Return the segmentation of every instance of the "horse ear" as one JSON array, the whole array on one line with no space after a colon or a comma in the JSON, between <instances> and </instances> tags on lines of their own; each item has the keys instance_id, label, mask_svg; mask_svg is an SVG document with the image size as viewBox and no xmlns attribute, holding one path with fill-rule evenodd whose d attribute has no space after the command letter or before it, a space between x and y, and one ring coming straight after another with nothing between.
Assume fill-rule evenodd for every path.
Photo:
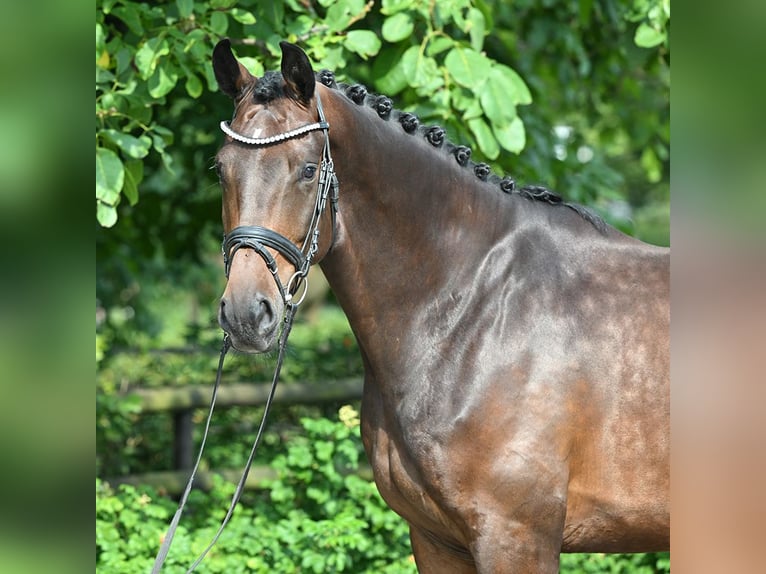
<instances>
[{"instance_id":1,"label":"horse ear","mask_svg":"<svg viewBox=\"0 0 766 574\"><path fill-rule=\"evenodd\" d=\"M282 51L282 56L281 69L283 77L292 96L305 104L309 102L313 96L315 89L315 75L308 57L302 49L295 45L283 41L279 43Z\"/></svg>"},{"instance_id":2,"label":"horse ear","mask_svg":"<svg viewBox=\"0 0 766 574\"><path fill-rule=\"evenodd\" d=\"M230 40L227 38L218 42L213 51L213 65L215 76L221 91L233 99L237 99L242 93L244 88L256 80L242 64L237 60L232 52Z\"/></svg>"}]
</instances>

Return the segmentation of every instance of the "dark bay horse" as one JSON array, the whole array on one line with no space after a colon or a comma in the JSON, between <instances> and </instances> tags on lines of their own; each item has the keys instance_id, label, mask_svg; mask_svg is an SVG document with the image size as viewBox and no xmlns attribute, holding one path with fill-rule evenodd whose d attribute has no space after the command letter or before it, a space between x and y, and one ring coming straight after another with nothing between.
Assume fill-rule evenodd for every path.
<instances>
[{"instance_id":1,"label":"dark bay horse","mask_svg":"<svg viewBox=\"0 0 766 574\"><path fill-rule=\"evenodd\" d=\"M303 50L283 42L281 70L256 79L234 58L227 39L214 49L213 65L221 90L235 101L235 112L216 160L222 186L228 282L220 302L219 321L237 350L259 353L273 348L298 267L319 262L358 339L365 370L361 433L380 494L409 524L414 555L420 572L557 572L560 552L632 552L669 549L669 251L625 236L586 210L541 187L520 187L470 159L469 149L446 142L442 128L421 125L414 115L393 110L390 99L368 93L362 86L339 85L328 71L315 74ZM328 208L317 209L319 190L325 189Z\"/></svg>"}]
</instances>

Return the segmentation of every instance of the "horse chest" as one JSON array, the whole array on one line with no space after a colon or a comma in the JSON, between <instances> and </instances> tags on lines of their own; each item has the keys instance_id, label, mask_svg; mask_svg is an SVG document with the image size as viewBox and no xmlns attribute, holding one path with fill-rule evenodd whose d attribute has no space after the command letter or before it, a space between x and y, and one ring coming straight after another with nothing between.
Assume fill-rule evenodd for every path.
<instances>
[{"instance_id":1,"label":"horse chest","mask_svg":"<svg viewBox=\"0 0 766 574\"><path fill-rule=\"evenodd\" d=\"M443 481L449 470L440 462L441 456L436 451L422 457L422 449L430 447L414 444L414 433L402 433L398 424L386 425L386 418L381 410L369 404L369 395L364 395L363 404L362 437L378 490L388 505L409 522L433 532L446 532L458 539L459 533L454 519L449 512L449 505L444 498L445 488ZM412 455L415 449L419 449L419 456Z\"/></svg>"}]
</instances>

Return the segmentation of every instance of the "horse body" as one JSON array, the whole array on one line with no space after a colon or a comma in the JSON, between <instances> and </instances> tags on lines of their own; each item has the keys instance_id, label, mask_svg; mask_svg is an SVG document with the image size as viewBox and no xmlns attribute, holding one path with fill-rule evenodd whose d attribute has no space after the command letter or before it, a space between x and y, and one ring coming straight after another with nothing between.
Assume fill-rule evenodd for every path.
<instances>
[{"instance_id":1,"label":"horse body","mask_svg":"<svg viewBox=\"0 0 766 574\"><path fill-rule=\"evenodd\" d=\"M357 105L336 89L316 85L324 106L341 190L335 238L324 225L321 266L359 342L365 369L361 435L382 497L410 524L414 555L421 572L557 572L559 552L623 552L662 550L669 545L669 251L643 244L562 205L552 205L499 191L420 136L404 134L398 122L381 120L371 107ZM241 327L280 310L267 275L246 252L234 259L223 303L229 303L224 327L244 349L263 350L257 329ZM263 129L257 115L282 118L285 130L316 119L304 61L285 55L282 70L286 86L299 96L258 103L239 100L237 116L241 134ZM227 231L256 213L246 185L239 184L237 193L224 192L224 220ZM273 148L259 153L262 169L284 164L294 150ZM248 81L224 55L217 63L216 73L225 68L245 85ZM266 220L291 239L298 232L274 215ZM308 136L302 153L318 154L321 142ZM231 141L227 153L250 153ZM243 312L231 301L252 301Z\"/></svg>"}]
</instances>

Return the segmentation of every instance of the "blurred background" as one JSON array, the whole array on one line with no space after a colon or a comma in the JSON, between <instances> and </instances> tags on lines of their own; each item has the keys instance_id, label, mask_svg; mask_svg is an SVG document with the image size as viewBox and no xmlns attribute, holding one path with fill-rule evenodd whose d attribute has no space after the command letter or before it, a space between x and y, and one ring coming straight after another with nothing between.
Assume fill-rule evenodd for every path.
<instances>
[{"instance_id":1,"label":"blurred background","mask_svg":"<svg viewBox=\"0 0 766 574\"><path fill-rule=\"evenodd\" d=\"M382 0L169 1L96 0L96 433L97 497L96 556L98 572L146 572L151 565L196 452L222 336L214 317L224 282L221 254L220 188L211 162L222 139L217 123L232 116L231 100L218 92L211 66L212 48L221 37L231 37L236 54L255 76L279 67L279 40L295 41L306 50L316 69L333 69L339 81L358 82L393 99L396 108L416 113L423 122L444 126L451 141L472 147L474 157L524 184L541 184L593 209L618 228L653 244L670 245L670 0L515 0ZM198 572L414 572L405 526L378 498L360 448L357 413L362 371L353 335L316 269L310 280L312 290L292 334L282 379L283 399L278 399L242 507ZM168 572L187 564L204 548L224 513L260 417L264 383L270 380L274 358L233 355L227 361L223 385L232 391L213 420L200 491L196 490L170 553ZM667 572L671 561L667 553L628 556L578 555L562 557L562 572Z\"/></svg>"}]
</instances>

